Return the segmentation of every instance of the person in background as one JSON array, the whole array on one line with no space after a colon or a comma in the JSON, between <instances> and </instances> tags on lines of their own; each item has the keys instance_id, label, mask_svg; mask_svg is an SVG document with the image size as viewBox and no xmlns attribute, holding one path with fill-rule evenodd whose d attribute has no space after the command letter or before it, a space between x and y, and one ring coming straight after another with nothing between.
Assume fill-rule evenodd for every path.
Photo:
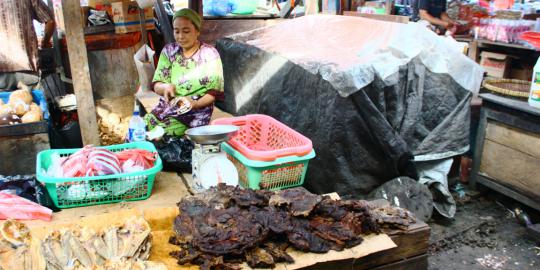
<instances>
[{"instance_id":1,"label":"person in background","mask_svg":"<svg viewBox=\"0 0 540 270\"><path fill-rule=\"evenodd\" d=\"M423 20L429 22L432 30L434 30L438 34L443 34L448 29L452 29L456 24L448 15L446 12L446 0L413 0L412 6L413 8L413 15L412 20L414 21Z\"/></svg>"},{"instance_id":2,"label":"person in background","mask_svg":"<svg viewBox=\"0 0 540 270\"><path fill-rule=\"evenodd\" d=\"M215 99L223 97L223 73L221 60L219 54L215 48L199 41L202 18L195 11L186 8L176 12L173 17L173 27L175 42L166 45L161 52L153 80L155 92L164 97L153 111L145 116L146 123L150 131L157 126L163 127L167 135L182 136L187 128L197 127L209 124L213 110ZM187 112L178 112L175 107L187 107L192 109Z\"/></svg>"},{"instance_id":3,"label":"person in background","mask_svg":"<svg viewBox=\"0 0 540 270\"><path fill-rule=\"evenodd\" d=\"M45 31L43 39L40 45L43 49L51 47L51 38L54 31L55 25L53 17L53 13L42 0L0 0L0 91L8 91L15 90L19 81L31 86L36 85L39 80L37 72L38 42L32 20L36 20L45 24Z\"/></svg>"}]
</instances>

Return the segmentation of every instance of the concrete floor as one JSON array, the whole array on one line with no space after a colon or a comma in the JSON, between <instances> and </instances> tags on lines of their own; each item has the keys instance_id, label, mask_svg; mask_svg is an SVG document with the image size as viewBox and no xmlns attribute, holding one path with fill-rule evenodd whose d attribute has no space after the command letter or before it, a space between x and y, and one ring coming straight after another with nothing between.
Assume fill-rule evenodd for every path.
<instances>
[{"instance_id":1,"label":"concrete floor","mask_svg":"<svg viewBox=\"0 0 540 270\"><path fill-rule=\"evenodd\" d=\"M432 229L429 254L429 269L505 269L540 269L540 243L535 243L526 233L525 227L521 225L508 209L512 209L516 203L489 190L486 195L473 199L469 202L458 206L454 220L448 221L436 220L429 223ZM527 209L534 222L540 222L537 212Z\"/></svg>"}]
</instances>

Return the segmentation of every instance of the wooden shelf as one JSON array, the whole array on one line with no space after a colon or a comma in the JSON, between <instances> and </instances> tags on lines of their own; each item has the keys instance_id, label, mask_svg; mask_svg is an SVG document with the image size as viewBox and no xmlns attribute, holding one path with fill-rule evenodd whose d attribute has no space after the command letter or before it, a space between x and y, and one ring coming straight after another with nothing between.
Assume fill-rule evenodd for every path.
<instances>
[{"instance_id":1,"label":"wooden shelf","mask_svg":"<svg viewBox=\"0 0 540 270\"><path fill-rule=\"evenodd\" d=\"M498 42L482 39L476 39L476 40L470 37L456 37L455 39L456 41L467 42L471 42L476 41L478 45L478 46L482 47L486 45L501 46L501 47L514 48L528 50L535 51L539 51L533 47L531 47L519 44L510 43Z\"/></svg>"}]
</instances>

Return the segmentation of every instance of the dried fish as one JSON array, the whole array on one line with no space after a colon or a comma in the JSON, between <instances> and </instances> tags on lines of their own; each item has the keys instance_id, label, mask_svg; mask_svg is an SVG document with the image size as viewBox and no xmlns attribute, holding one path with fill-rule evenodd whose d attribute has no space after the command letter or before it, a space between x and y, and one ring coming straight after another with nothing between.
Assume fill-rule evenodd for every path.
<instances>
[{"instance_id":1,"label":"dried fish","mask_svg":"<svg viewBox=\"0 0 540 270\"><path fill-rule=\"evenodd\" d=\"M109 257L108 248L103 239L101 235L97 235L93 240L94 247L96 251L99 255L105 259L111 259L111 257Z\"/></svg>"},{"instance_id":2,"label":"dried fish","mask_svg":"<svg viewBox=\"0 0 540 270\"><path fill-rule=\"evenodd\" d=\"M118 228L116 227L111 227L105 234L105 243L107 247L108 258L110 259L115 258L118 254L119 239L118 238Z\"/></svg>"},{"instance_id":3,"label":"dried fish","mask_svg":"<svg viewBox=\"0 0 540 270\"><path fill-rule=\"evenodd\" d=\"M126 222L126 226L121 229L119 233L120 247L120 256L130 258L134 256L137 251L148 237L150 233L150 228L146 222L143 223L139 220L131 219Z\"/></svg>"},{"instance_id":4,"label":"dried fish","mask_svg":"<svg viewBox=\"0 0 540 270\"><path fill-rule=\"evenodd\" d=\"M84 266L89 268L92 267L93 263L88 252L83 246L79 239L75 237L72 231L66 231L62 237L66 237L67 241L69 244L73 252L74 257L77 258L80 263Z\"/></svg>"},{"instance_id":5,"label":"dried fish","mask_svg":"<svg viewBox=\"0 0 540 270\"><path fill-rule=\"evenodd\" d=\"M0 242L0 269L21 270L32 269L32 263L29 248L31 240L30 232L27 226L23 223L13 220L7 220L1 225Z\"/></svg>"},{"instance_id":6,"label":"dried fish","mask_svg":"<svg viewBox=\"0 0 540 270\"><path fill-rule=\"evenodd\" d=\"M47 269L58 270L85 270L89 269L98 270L159 270L166 269L163 264L144 261L149 258L152 241L149 224L142 218L134 218L128 220L124 223L109 227L104 231L97 232L89 227L64 228L60 230L51 232L41 243L41 255L45 260L47 264Z\"/></svg>"},{"instance_id":7,"label":"dried fish","mask_svg":"<svg viewBox=\"0 0 540 270\"><path fill-rule=\"evenodd\" d=\"M30 241L30 232L26 225L20 222L13 220L6 220L2 225L0 232L1 236L7 241L16 247L24 245Z\"/></svg>"},{"instance_id":8,"label":"dried fish","mask_svg":"<svg viewBox=\"0 0 540 270\"><path fill-rule=\"evenodd\" d=\"M51 237L47 237L41 244L41 252L46 262L47 266L47 268L56 269L63 269L63 267L67 266L67 258L65 262L61 262L59 258L60 257L65 258L65 256L60 256L60 254L55 254L55 250L53 252L52 243L56 241L53 241L49 238Z\"/></svg>"}]
</instances>

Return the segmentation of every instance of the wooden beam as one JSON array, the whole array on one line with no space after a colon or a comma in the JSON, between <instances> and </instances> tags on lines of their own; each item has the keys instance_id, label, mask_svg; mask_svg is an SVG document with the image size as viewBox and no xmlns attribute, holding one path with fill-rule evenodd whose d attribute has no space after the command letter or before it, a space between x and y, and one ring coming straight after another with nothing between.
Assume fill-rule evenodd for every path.
<instances>
[{"instance_id":1,"label":"wooden beam","mask_svg":"<svg viewBox=\"0 0 540 270\"><path fill-rule=\"evenodd\" d=\"M344 11L343 15L346 16L353 16L360 17L377 20L384 21L399 23L407 24L409 21L409 16L392 15L374 14L370 14L362 13L355 11Z\"/></svg>"},{"instance_id":2,"label":"wooden beam","mask_svg":"<svg viewBox=\"0 0 540 270\"><path fill-rule=\"evenodd\" d=\"M81 24L81 7L79 1L67 0L62 0L62 10L65 26L66 38L70 62L72 79L77 102L77 109L83 144L87 144L100 145L97 121L90 74L88 64L88 58L84 36L83 26Z\"/></svg>"},{"instance_id":3,"label":"wooden beam","mask_svg":"<svg viewBox=\"0 0 540 270\"><path fill-rule=\"evenodd\" d=\"M386 7L385 14L387 15L391 15L392 13L393 8L392 7L394 1L392 0L386 0L385 3L385 9Z\"/></svg>"}]
</instances>

